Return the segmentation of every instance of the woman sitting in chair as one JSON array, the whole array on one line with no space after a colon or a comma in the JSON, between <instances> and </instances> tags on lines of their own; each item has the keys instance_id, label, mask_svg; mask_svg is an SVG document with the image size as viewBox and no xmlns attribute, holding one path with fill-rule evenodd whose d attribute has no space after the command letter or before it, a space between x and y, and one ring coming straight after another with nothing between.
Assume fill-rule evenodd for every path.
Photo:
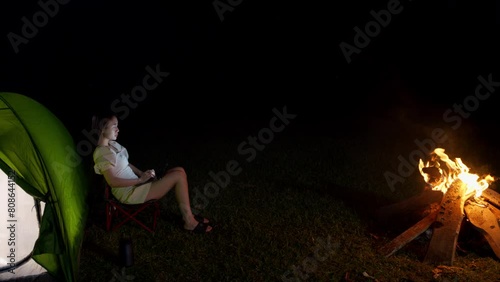
<instances>
[{"instance_id":1,"label":"woman sitting in chair","mask_svg":"<svg viewBox=\"0 0 500 282\"><path fill-rule=\"evenodd\" d=\"M193 215L190 206L188 183L185 171L182 167L176 167L169 170L160 179L156 179L155 171L153 169L142 171L128 162L129 157L127 149L121 145L116 140L119 132L118 125L118 118L114 115L111 115L102 117L94 116L92 121L94 130L99 134L98 143L93 153L94 167L96 173L103 175L111 190L116 199L125 204L134 204L143 203L155 199L163 198L173 187L184 223L184 229L198 233L204 233L212 231L212 227L207 219L197 215Z\"/></svg>"}]
</instances>

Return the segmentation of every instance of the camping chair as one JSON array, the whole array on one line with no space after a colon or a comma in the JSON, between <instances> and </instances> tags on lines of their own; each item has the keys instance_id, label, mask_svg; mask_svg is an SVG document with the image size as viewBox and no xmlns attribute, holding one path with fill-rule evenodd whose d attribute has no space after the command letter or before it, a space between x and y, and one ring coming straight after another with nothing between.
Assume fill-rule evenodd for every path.
<instances>
[{"instance_id":1,"label":"camping chair","mask_svg":"<svg viewBox=\"0 0 500 282\"><path fill-rule=\"evenodd\" d=\"M160 203L156 200L152 200L139 204L125 204L118 201L111 192L111 188L102 176L104 189L104 197L106 217L106 231L114 231L129 221L133 221L149 232L154 233L156 229L157 221L160 214ZM146 211L152 211L152 223L147 224L145 221L141 221L140 215L144 215Z\"/></svg>"}]
</instances>

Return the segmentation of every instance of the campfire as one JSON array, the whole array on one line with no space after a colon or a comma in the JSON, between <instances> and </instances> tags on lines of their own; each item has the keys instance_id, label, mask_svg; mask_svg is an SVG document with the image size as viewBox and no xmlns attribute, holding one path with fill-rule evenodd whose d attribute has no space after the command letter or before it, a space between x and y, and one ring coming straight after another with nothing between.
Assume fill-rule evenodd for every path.
<instances>
[{"instance_id":1,"label":"campfire","mask_svg":"<svg viewBox=\"0 0 500 282\"><path fill-rule=\"evenodd\" d=\"M454 261L458 236L464 220L468 220L472 225L486 240L496 256L500 259L500 194L488 187L496 179L490 175L480 176L469 172L469 168L458 158L451 160L442 148L438 148L433 151L428 161L420 160L419 165L420 173L431 190L442 192L439 204L434 202L437 198L418 196L391 207L386 207L386 210L399 210L423 203L428 211L426 216L378 250L380 253L387 257L394 253L427 230L432 232L424 262L440 265L452 266Z\"/></svg>"}]
</instances>

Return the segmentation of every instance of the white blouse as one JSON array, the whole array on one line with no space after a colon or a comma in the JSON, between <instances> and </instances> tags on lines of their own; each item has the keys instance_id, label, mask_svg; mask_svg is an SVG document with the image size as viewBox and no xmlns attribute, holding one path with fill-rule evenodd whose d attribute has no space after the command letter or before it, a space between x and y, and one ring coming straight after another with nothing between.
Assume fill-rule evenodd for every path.
<instances>
[{"instance_id":1,"label":"white blouse","mask_svg":"<svg viewBox=\"0 0 500 282\"><path fill-rule=\"evenodd\" d=\"M139 178L133 171L129 165L128 157L129 158L127 149L115 141L109 141L109 146L98 146L94 151L93 155L94 163L94 167L95 173L102 175L102 172L113 167L115 167L116 177L120 178L129 179L137 179Z\"/></svg>"}]
</instances>

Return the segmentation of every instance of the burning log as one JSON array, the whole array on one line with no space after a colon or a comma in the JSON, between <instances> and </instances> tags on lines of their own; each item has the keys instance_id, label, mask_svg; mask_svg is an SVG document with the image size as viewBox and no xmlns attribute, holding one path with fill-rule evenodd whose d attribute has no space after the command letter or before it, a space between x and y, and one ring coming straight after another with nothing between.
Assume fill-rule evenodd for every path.
<instances>
[{"instance_id":1,"label":"burning log","mask_svg":"<svg viewBox=\"0 0 500 282\"><path fill-rule=\"evenodd\" d=\"M464 218L464 209L466 186L460 179L456 179L451 185L443 197L439 212L433 226L433 233L424 262L435 263L442 265L452 265L455 257L456 245L461 225Z\"/></svg>"},{"instance_id":2,"label":"burning log","mask_svg":"<svg viewBox=\"0 0 500 282\"><path fill-rule=\"evenodd\" d=\"M499 221L500 224L500 209L499 209L492 205L488 205L488 209L496 216Z\"/></svg>"},{"instance_id":3,"label":"burning log","mask_svg":"<svg viewBox=\"0 0 500 282\"><path fill-rule=\"evenodd\" d=\"M497 207L500 208L500 194L495 191L491 189L487 189L482 192L481 196L486 200Z\"/></svg>"},{"instance_id":4,"label":"burning log","mask_svg":"<svg viewBox=\"0 0 500 282\"><path fill-rule=\"evenodd\" d=\"M500 223L500 194L497 192L491 189L487 189L482 193L481 197L485 199L486 201L490 203L490 205L488 205L488 208L498 220Z\"/></svg>"},{"instance_id":5,"label":"burning log","mask_svg":"<svg viewBox=\"0 0 500 282\"><path fill-rule=\"evenodd\" d=\"M421 204L429 204L431 212L416 224L394 239L388 244L379 249L380 253L388 257L430 227L434 230L423 262L452 266L455 256L457 241L465 215L472 224L485 238L498 258L500 258L500 194L488 187L495 179L490 174L481 179L477 174L469 174L469 168L458 158L453 161L444 153L444 149L436 148L433 153L430 160L426 164L420 159L419 170L425 181L433 190L443 194L437 212L433 208L435 197L417 197L401 203L392 205L380 210L381 214L390 215L393 211L400 212L422 207Z\"/></svg>"},{"instance_id":6,"label":"burning log","mask_svg":"<svg viewBox=\"0 0 500 282\"><path fill-rule=\"evenodd\" d=\"M483 235L491 247L494 252L496 256L500 258L500 228L498 222L498 217L485 205L481 205L468 201L468 203L465 207L465 211L469 220L474 227Z\"/></svg>"}]
</instances>

